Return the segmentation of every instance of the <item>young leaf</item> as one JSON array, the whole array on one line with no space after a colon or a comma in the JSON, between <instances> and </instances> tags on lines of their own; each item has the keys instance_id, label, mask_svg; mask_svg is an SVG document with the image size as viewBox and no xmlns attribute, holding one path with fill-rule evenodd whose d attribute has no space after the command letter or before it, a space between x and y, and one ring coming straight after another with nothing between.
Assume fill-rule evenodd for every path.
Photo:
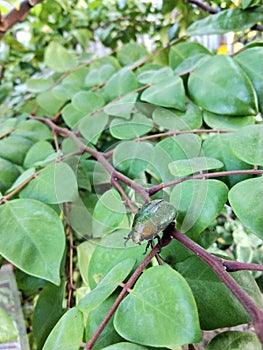
<instances>
[{"instance_id":1,"label":"young leaf","mask_svg":"<svg viewBox=\"0 0 263 350\"><path fill-rule=\"evenodd\" d=\"M75 306L73 308L67 311L61 318L55 326L52 331L49 335L44 345L43 350L78 350L80 346L82 340L84 328L84 324L83 315Z\"/></svg>"},{"instance_id":2,"label":"young leaf","mask_svg":"<svg viewBox=\"0 0 263 350\"><path fill-rule=\"evenodd\" d=\"M172 190L171 197L171 203L177 208L178 212L177 221L179 229L194 239L197 239L200 233L211 224L211 223L221 211L227 200L227 195L228 191L227 187L223 182L216 180L189 180L179 184Z\"/></svg>"},{"instance_id":3,"label":"young leaf","mask_svg":"<svg viewBox=\"0 0 263 350\"><path fill-rule=\"evenodd\" d=\"M263 218L262 214L263 212L263 177L262 177L245 180L239 183L232 188L229 193L229 200L232 207L235 213L242 222L255 234L260 238L263 239Z\"/></svg>"},{"instance_id":4,"label":"young leaf","mask_svg":"<svg viewBox=\"0 0 263 350\"><path fill-rule=\"evenodd\" d=\"M123 337L128 340L139 344L158 347L162 346L172 348L185 344L198 342L201 336L196 305L190 289L184 278L174 270L164 264L163 266L157 266L147 269L138 280L133 289L119 306L114 318L114 325L118 333ZM158 284L153 282L158 280Z\"/></svg>"},{"instance_id":5,"label":"young leaf","mask_svg":"<svg viewBox=\"0 0 263 350\"><path fill-rule=\"evenodd\" d=\"M233 59L228 56L222 55L212 57L201 64L191 73L188 82L188 87L190 95L197 104L206 110L214 113L228 115L245 115L245 116L257 114L257 97L251 82L241 68L237 65Z\"/></svg>"},{"instance_id":6,"label":"young leaf","mask_svg":"<svg viewBox=\"0 0 263 350\"><path fill-rule=\"evenodd\" d=\"M65 242L64 230L61 222L55 211L45 204L35 200L29 199L17 199L6 203L0 207L0 252L5 258L18 267L29 274L35 276L45 279L53 283L58 285L60 281L60 275L59 273L61 260L64 252Z\"/></svg>"}]
</instances>

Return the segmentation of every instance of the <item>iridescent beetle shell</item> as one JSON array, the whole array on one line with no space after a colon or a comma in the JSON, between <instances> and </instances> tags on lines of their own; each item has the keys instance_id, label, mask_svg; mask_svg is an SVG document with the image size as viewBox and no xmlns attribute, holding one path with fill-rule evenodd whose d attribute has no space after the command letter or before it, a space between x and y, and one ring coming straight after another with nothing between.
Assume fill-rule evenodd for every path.
<instances>
[{"instance_id":1,"label":"iridescent beetle shell","mask_svg":"<svg viewBox=\"0 0 263 350\"><path fill-rule=\"evenodd\" d=\"M161 199L157 199L143 205L135 215L131 231L126 239L125 243L130 239L132 239L134 243L140 244L144 240L152 240L162 231L175 219L177 212L174 206L170 203L166 201Z\"/></svg>"}]
</instances>

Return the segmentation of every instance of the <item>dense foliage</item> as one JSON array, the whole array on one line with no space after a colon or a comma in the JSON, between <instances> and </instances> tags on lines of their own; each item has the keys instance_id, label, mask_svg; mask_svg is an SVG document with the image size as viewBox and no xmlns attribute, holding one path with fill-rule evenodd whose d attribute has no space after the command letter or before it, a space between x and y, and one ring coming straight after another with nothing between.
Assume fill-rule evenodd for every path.
<instances>
[{"instance_id":1,"label":"dense foliage","mask_svg":"<svg viewBox=\"0 0 263 350\"><path fill-rule=\"evenodd\" d=\"M0 255L15 266L18 286L23 294L25 306L33 305L34 311L27 314L32 349L106 349L173 349L201 341L201 331L233 326L253 322L256 333L225 332L214 338L208 346L209 350L224 348L232 341L239 348L260 349L263 338L262 265L263 243L263 191L262 60L263 50L262 41L253 40L233 55L220 55L191 40L194 35L235 31L243 41L259 36L250 29L260 23L262 11L259 1L242 1L235 8L226 1L222 11L219 2L209 2L203 10L181 1L175 10L171 1L165 1L162 8L130 1L109 2L102 7L102 2L64 1L45 2L33 9L30 40L24 45L8 33L4 39L2 57L0 139ZM170 224L158 245L144 253L147 242L137 245L130 241L124 247L124 238L129 234L135 213L146 202L161 198L172 203L177 210L176 229ZM86 51L94 35L114 50L100 58ZM152 52L136 42L139 33L149 32L156 47ZM169 36L165 43L156 33L158 28ZM216 13L208 16L207 9L214 9ZM145 14L159 20L145 20ZM191 11L187 21L184 15L185 11ZM176 15L173 23L171 13Z\"/></svg>"}]
</instances>

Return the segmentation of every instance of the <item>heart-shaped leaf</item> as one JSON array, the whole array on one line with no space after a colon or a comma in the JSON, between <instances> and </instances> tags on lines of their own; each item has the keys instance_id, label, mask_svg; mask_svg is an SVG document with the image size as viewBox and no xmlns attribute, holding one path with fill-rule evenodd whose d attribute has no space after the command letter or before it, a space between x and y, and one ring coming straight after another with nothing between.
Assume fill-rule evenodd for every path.
<instances>
[{"instance_id":1,"label":"heart-shaped leaf","mask_svg":"<svg viewBox=\"0 0 263 350\"><path fill-rule=\"evenodd\" d=\"M197 310L190 288L182 276L174 270L167 266L162 265L150 268L139 278L133 289L118 307L114 320L114 324L117 331L121 336L130 341L144 345L160 347L162 346L172 348L185 344L196 342L200 340L200 331ZM158 280L158 283L153 282Z\"/></svg>"}]
</instances>

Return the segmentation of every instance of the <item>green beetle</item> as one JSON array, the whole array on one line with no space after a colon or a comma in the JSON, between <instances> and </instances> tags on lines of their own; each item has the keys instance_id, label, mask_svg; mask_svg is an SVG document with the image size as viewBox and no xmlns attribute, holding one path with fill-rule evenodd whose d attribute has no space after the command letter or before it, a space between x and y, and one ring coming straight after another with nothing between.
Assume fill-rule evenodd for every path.
<instances>
[{"instance_id":1,"label":"green beetle","mask_svg":"<svg viewBox=\"0 0 263 350\"><path fill-rule=\"evenodd\" d=\"M130 239L132 239L134 243L139 244L144 240L151 240L155 238L162 231L175 219L177 212L174 206L170 203L166 201L161 199L157 199L145 204L139 209L134 218L132 229L128 236L125 239L125 244Z\"/></svg>"}]
</instances>

